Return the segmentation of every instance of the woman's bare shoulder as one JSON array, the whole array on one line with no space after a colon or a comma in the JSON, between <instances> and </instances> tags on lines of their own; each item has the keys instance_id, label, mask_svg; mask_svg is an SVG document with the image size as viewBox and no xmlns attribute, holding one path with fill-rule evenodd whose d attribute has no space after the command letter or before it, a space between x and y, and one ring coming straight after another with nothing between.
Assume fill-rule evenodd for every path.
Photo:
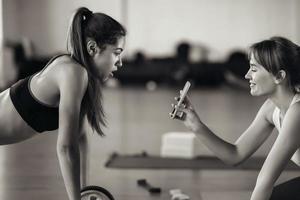
<instances>
[{"instance_id":1,"label":"woman's bare shoulder","mask_svg":"<svg viewBox=\"0 0 300 200\"><path fill-rule=\"evenodd\" d=\"M276 107L274 103L269 99L267 99L261 107L261 109L260 109L263 115L265 116L266 120L273 124L273 113Z\"/></svg>"},{"instance_id":2,"label":"woman's bare shoulder","mask_svg":"<svg viewBox=\"0 0 300 200\"><path fill-rule=\"evenodd\" d=\"M58 59L53 62L53 66L51 66L51 73L48 73L50 77L49 78L53 80L60 91L60 93L64 92L65 93L69 93L74 90L79 95L79 93L84 94L86 90L88 83L88 75L87 71L84 67L74 60L68 56L62 56L62 57Z\"/></svg>"},{"instance_id":3,"label":"woman's bare shoulder","mask_svg":"<svg viewBox=\"0 0 300 200\"><path fill-rule=\"evenodd\" d=\"M59 69L59 73L61 73L65 75L70 75L70 73L75 73L81 75L87 74L87 71L84 66L83 66L73 59L71 57L67 56L63 56L59 61L58 59L56 65L58 66L57 69L58 71Z\"/></svg>"},{"instance_id":4,"label":"woman's bare shoulder","mask_svg":"<svg viewBox=\"0 0 300 200\"><path fill-rule=\"evenodd\" d=\"M70 57L65 56L58 60L56 61L55 66L56 64L55 71L57 72L55 72L57 79L58 82L68 83L72 84L76 83L80 84L81 83L86 83L87 85L88 78L88 74L86 69L80 64Z\"/></svg>"},{"instance_id":5,"label":"woman's bare shoulder","mask_svg":"<svg viewBox=\"0 0 300 200\"><path fill-rule=\"evenodd\" d=\"M296 119L299 123L300 121L300 101L295 102L293 105L291 105L287 111L286 116L290 118L291 117L292 119Z\"/></svg>"}]
</instances>

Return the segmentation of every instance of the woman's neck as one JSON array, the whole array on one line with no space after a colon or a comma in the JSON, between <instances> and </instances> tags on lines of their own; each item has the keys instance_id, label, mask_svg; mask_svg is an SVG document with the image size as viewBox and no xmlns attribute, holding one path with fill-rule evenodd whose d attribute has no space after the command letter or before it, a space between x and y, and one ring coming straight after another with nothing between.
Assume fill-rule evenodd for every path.
<instances>
[{"instance_id":1,"label":"woman's neck","mask_svg":"<svg viewBox=\"0 0 300 200\"><path fill-rule=\"evenodd\" d=\"M295 95L295 94L292 90L285 88L281 88L281 87L276 91L275 91L273 95L270 98L270 99L279 109L285 113L289 107Z\"/></svg>"}]
</instances>

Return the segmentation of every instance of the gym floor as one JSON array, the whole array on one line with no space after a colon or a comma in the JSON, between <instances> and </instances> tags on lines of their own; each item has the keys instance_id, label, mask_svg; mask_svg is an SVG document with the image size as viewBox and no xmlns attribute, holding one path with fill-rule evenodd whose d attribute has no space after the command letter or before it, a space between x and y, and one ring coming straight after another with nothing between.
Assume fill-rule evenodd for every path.
<instances>
[{"instance_id":1,"label":"gym floor","mask_svg":"<svg viewBox=\"0 0 300 200\"><path fill-rule=\"evenodd\" d=\"M180 88L173 88L159 87L153 91L149 91L142 87L126 87L122 88L105 88L104 93L105 106L109 124L106 130L107 137L102 138L94 134L89 134L89 139L91 146L88 184L101 186L106 188L114 195L115 199L124 200L170 200L169 189L180 189L194 200L213 200L218 199L227 200L248 200L255 183L258 171L254 170L146 170L122 170L105 168L104 164L111 153L116 152L124 154L134 154L145 151L153 155L159 155L162 135L167 132L178 131L187 131L181 122L169 119L168 114L171 110L170 105L173 101L173 97L177 95ZM0 199L11 200L27 199L60 200L66 200L67 198L56 155L56 144L57 132L42 135L18 144L0 147ZM264 99L260 97L251 97L248 91L223 86L219 88L192 88L189 94L198 112L202 118L218 135L231 142L235 141L243 130L249 125ZM151 196L148 192L137 186L136 180L146 178L152 186L161 187L162 191L161 195ZM265 144L256 152L255 156L266 155L277 134L275 131ZM299 175L298 171L286 171L279 177L278 183Z\"/></svg>"}]
</instances>

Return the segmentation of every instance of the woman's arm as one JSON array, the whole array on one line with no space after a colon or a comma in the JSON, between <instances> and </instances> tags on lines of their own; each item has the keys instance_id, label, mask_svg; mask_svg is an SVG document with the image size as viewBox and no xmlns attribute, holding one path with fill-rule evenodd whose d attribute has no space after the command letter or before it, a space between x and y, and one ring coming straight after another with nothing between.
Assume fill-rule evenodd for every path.
<instances>
[{"instance_id":1,"label":"woman's arm","mask_svg":"<svg viewBox=\"0 0 300 200\"><path fill-rule=\"evenodd\" d=\"M270 122L270 113L273 113L274 105L268 100L263 104L252 123L248 128L238 139L234 144L228 142L219 137L212 131L202 122L197 114L194 109L188 97L186 97L185 102L187 108L180 108L179 111L183 111L186 115L183 121L186 126L197 135L201 142L205 144L214 154L226 163L232 165L236 165L240 163L246 159L254 153L259 147L268 137L272 133L273 126Z\"/></svg>"},{"instance_id":2,"label":"woman's arm","mask_svg":"<svg viewBox=\"0 0 300 200\"><path fill-rule=\"evenodd\" d=\"M59 81L58 83L60 92L59 115L59 125L57 145L57 153L60 165L61 170L68 196L70 200L80 200L80 164L79 141L79 118L81 106L81 102L87 86L87 76L86 72L83 68L76 66L65 66L60 72L58 76Z\"/></svg>"},{"instance_id":3,"label":"woman's arm","mask_svg":"<svg viewBox=\"0 0 300 200\"><path fill-rule=\"evenodd\" d=\"M88 153L89 153L88 141L85 124L84 125L85 120L84 119L79 140L80 159L80 164L81 176L80 181L81 179L81 188L87 186L88 177L89 161Z\"/></svg>"},{"instance_id":4,"label":"woman's arm","mask_svg":"<svg viewBox=\"0 0 300 200\"><path fill-rule=\"evenodd\" d=\"M269 199L276 181L294 153L299 148L300 144L300 136L299 132L300 128L300 104L298 103L292 106L287 112L284 118L281 131L276 140L262 168L258 176L255 188L251 196L251 200L267 200Z\"/></svg>"}]
</instances>

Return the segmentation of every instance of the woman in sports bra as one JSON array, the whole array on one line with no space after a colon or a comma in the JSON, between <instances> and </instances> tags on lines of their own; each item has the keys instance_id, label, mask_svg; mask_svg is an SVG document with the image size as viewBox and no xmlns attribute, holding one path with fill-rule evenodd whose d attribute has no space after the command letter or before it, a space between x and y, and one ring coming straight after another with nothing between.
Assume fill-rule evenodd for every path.
<instances>
[{"instance_id":1,"label":"woman in sports bra","mask_svg":"<svg viewBox=\"0 0 300 200\"><path fill-rule=\"evenodd\" d=\"M7 144L16 143L32 137L39 133L58 129L57 152L62 173L68 195L70 200L80 200L80 187L85 184L85 158L79 158L84 155L86 148L86 141L82 123L87 119L92 129L100 135L104 135L102 128L105 124L105 118L102 106L101 87L104 81L113 76L112 72L122 66L121 56L124 46L126 32L123 26L111 17L101 13L93 13L88 9L83 7L76 10L71 22L68 35L68 48L69 54L56 56L51 60L43 70L29 77L19 81L10 88L4 91L0 95L0 125L1 129L0 140L0 144Z\"/></svg>"},{"instance_id":2,"label":"woman in sports bra","mask_svg":"<svg viewBox=\"0 0 300 200\"><path fill-rule=\"evenodd\" d=\"M291 160L300 167L300 89L300 47L284 37L274 37L251 45L249 52L250 67L245 77L249 82L251 95L256 96L264 96L268 98L261 107L252 123L241 135L234 144L229 143L218 136L203 123L201 119L194 109L190 99L186 97L183 104L178 108L179 114L176 118L184 122L187 128L194 132L201 141L224 162L231 165L237 165L249 158L263 143L270 135L274 128L278 129L279 134L261 169L257 179L256 184L251 196L251 200L282 200L286 199L291 200L300 200L300 177L296 177L284 183L274 186L276 181L287 164ZM178 101L178 97L174 98Z\"/></svg>"}]
</instances>

